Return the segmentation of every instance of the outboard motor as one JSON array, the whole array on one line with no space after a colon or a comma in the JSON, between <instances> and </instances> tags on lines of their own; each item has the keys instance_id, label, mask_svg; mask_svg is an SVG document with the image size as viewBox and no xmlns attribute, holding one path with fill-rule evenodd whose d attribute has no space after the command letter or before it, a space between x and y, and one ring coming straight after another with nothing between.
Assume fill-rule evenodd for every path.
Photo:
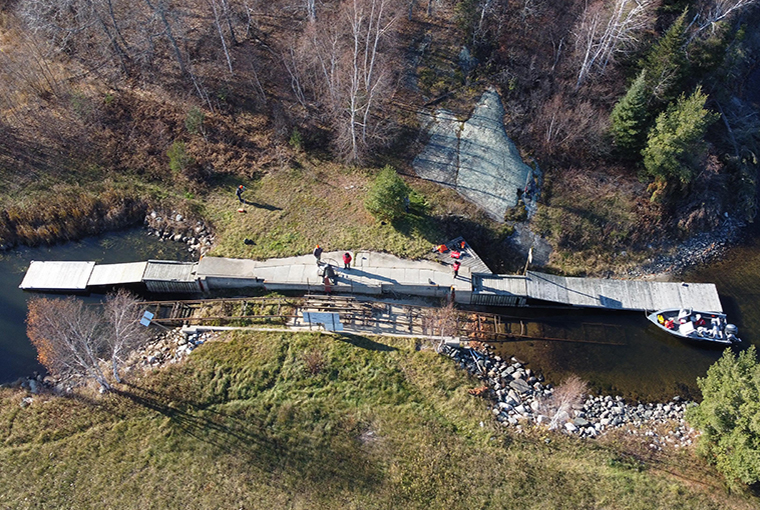
<instances>
[{"instance_id":1,"label":"outboard motor","mask_svg":"<svg viewBox=\"0 0 760 510\"><path fill-rule=\"evenodd\" d=\"M740 342L740 339L736 336L738 332L738 328L735 325L731 324L727 324L725 327L725 332L727 336L727 338L733 342Z\"/></svg>"}]
</instances>

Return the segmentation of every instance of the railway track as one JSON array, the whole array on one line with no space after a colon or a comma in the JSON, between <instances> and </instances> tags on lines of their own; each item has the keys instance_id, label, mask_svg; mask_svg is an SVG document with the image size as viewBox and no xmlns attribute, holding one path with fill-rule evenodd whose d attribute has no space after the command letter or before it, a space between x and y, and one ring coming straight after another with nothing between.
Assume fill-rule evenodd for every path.
<instances>
[{"instance_id":1,"label":"railway track","mask_svg":"<svg viewBox=\"0 0 760 510\"><path fill-rule=\"evenodd\" d=\"M352 297L325 295L308 295L301 297L228 298L143 302L144 308L154 314L153 322L166 326L194 325L209 326L241 326L274 325L313 329L321 329L318 325L304 319L304 312L336 315L344 331L359 334L387 334L444 337L455 337L489 343L521 341L544 341L615 345L626 345L624 328L615 325L598 323L580 323L571 328L548 319L530 319L458 309L451 306L431 307L384 301L358 300Z\"/></svg>"}]
</instances>

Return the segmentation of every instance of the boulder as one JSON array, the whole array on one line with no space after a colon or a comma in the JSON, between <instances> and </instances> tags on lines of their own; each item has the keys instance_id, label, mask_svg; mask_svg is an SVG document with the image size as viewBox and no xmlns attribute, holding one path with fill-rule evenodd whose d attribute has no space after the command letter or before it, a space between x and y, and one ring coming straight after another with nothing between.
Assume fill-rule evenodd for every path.
<instances>
[{"instance_id":1,"label":"boulder","mask_svg":"<svg viewBox=\"0 0 760 510\"><path fill-rule=\"evenodd\" d=\"M531 387L523 379L517 379L510 382L509 385L510 387L519 393L526 393L531 391Z\"/></svg>"}]
</instances>

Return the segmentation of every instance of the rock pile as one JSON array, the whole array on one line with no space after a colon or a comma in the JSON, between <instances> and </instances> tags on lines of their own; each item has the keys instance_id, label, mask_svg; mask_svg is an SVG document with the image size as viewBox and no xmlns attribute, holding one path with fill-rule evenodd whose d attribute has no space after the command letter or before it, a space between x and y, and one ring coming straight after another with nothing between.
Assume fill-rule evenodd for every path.
<instances>
[{"instance_id":1,"label":"rock pile","mask_svg":"<svg viewBox=\"0 0 760 510\"><path fill-rule=\"evenodd\" d=\"M663 445L684 446L691 445L696 432L684 422L684 411L689 404L676 397L669 403L646 403L628 404L619 396L587 396L583 402L569 409L557 409L552 397L555 391L551 384L543 384L543 376L535 373L522 362L514 358L507 362L498 356L491 356L470 348L466 349L443 345L439 351L455 360L461 368L482 380L487 391L476 392L491 397L492 411L498 423L518 429L531 425L541 424L583 437L595 437L614 429L627 429L628 433L651 438L650 448L661 449Z\"/></svg>"},{"instance_id":2,"label":"rock pile","mask_svg":"<svg viewBox=\"0 0 760 510\"><path fill-rule=\"evenodd\" d=\"M149 235L157 236L162 240L168 240L186 243L190 252L198 252L203 257L211 248L215 239L209 227L203 221L192 221L174 210L170 213L161 213L154 210L147 214L144 221Z\"/></svg>"},{"instance_id":3,"label":"rock pile","mask_svg":"<svg viewBox=\"0 0 760 510\"><path fill-rule=\"evenodd\" d=\"M702 265L717 259L721 256L734 244L740 239L743 232L744 223L728 216L720 227L710 232L704 232L694 236L673 248L672 252L658 255L651 259L641 267L628 270L626 275L630 277L639 277L647 275L666 273L677 274L693 266Z\"/></svg>"},{"instance_id":4,"label":"rock pile","mask_svg":"<svg viewBox=\"0 0 760 510\"><path fill-rule=\"evenodd\" d=\"M202 332L191 330L184 331L180 328L176 328L156 336L151 343L141 351L136 353L132 361L132 365L137 364L150 367L159 367L169 363L176 363L191 352L197 347L210 340L216 337L216 333L212 332Z\"/></svg>"}]
</instances>

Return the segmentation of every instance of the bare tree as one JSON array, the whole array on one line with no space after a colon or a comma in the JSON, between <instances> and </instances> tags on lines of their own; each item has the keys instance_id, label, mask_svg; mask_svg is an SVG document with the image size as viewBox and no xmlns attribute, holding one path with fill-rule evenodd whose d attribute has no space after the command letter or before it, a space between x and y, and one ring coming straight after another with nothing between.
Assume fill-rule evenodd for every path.
<instances>
[{"instance_id":1,"label":"bare tree","mask_svg":"<svg viewBox=\"0 0 760 510\"><path fill-rule=\"evenodd\" d=\"M549 429L552 430L559 428L565 422L572 418L571 414L573 409L581 404L588 388L587 383L581 379L576 375L571 375L559 386L555 388L551 396L540 403L540 411L550 419L549 425Z\"/></svg>"},{"instance_id":2,"label":"bare tree","mask_svg":"<svg viewBox=\"0 0 760 510\"><path fill-rule=\"evenodd\" d=\"M106 330L103 338L110 354L113 376L117 382L122 383L119 373L119 365L124 362L123 357L130 352L144 344L148 337L148 328L140 324L141 314L140 302L135 296L124 289L120 289L115 294L108 294L104 308Z\"/></svg>"},{"instance_id":3,"label":"bare tree","mask_svg":"<svg viewBox=\"0 0 760 510\"><path fill-rule=\"evenodd\" d=\"M100 359L105 353L105 347L102 341L102 316L99 309L85 305L81 300L70 297L65 299L34 298L29 303L27 321L27 334L38 352L38 360L56 376L77 375L95 380L105 390L112 389L100 367Z\"/></svg>"},{"instance_id":4,"label":"bare tree","mask_svg":"<svg viewBox=\"0 0 760 510\"><path fill-rule=\"evenodd\" d=\"M616 53L625 52L635 47L639 41L638 36L654 22L656 9L659 3L657 0L613 0L610 5L602 0L587 5L574 31L576 42L576 50L581 62L576 83L576 90L594 69L602 75Z\"/></svg>"},{"instance_id":5,"label":"bare tree","mask_svg":"<svg viewBox=\"0 0 760 510\"><path fill-rule=\"evenodd\" d=\"M717 24L747 8L757 5L760 0L705 0L699 7L689 26L691 33L689 43L709 28L711 33L713 33Z\"/></svg>"},{"instance_id":6,"label":"bare tree","mask_svg":"<svg viewBox=\"0 0 760 510\"><path fill-rule=\"evenodd\" d=\"M349 161L360 161L372 145L381 139L383 122L379 114L382 106L388 102L392 95L392 68L390 62L398 44L393 29L399 12L396 0L345 0L338 11L321 16L304 31L304 42L299 53L301 66L294 66L289 61L289 71L295 75L295 71L304 76L298 83L310 81L316 97L321 99L321 106L325 108L334 127L336 149Z\"/></svg>"}]
</instances>

